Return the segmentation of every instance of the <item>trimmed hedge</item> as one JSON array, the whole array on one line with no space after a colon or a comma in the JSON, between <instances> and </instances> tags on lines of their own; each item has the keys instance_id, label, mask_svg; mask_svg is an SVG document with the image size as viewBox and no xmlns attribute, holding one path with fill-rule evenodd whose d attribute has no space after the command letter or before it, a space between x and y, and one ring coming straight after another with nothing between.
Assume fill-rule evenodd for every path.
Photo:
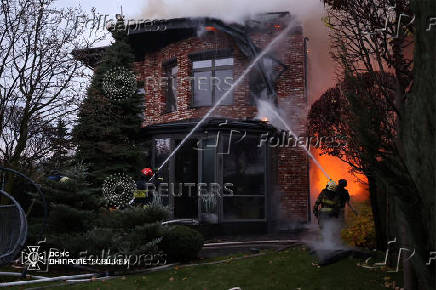
<instances>
[{"instance_id":1,"label":"trimmed hedge","mask_svg":"<svg viewBox=\"0 0 436 290\"><path fill-rule=\"evenodd\" d=\"M163 239L160 246L163 251L168 255L168 260L173 261L186 262L197 258L199 252L202 248L204 243L204 239L201 233L188 227L184 226L176 225L177 226L172 226L164 230Z\"/></svg>"}]
</instances>

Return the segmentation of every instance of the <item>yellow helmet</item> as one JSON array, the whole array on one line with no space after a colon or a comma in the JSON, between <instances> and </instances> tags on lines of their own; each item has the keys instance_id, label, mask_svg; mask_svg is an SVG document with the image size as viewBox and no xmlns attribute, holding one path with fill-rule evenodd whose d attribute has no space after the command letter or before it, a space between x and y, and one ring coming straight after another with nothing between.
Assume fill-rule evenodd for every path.
<instances>
[{"instance_id":1,"label":"yellow helmet","mask_svg":"<svg viewBox=\"0 0 436 290\"><path fill-rule=\"evenodd\" d=\"M327 189L333 191L335 191L337 186L337 184L332 180L330 180L327 185Z\"/></svg>"},{"instance_id":2,"label":"yellow helmet","mask_svg":"<svg viewBox=\"0 0 436 290\"><path fill-rule=\"evenodd\" d=\"M59 181L62 183L66 183L70 181L71 179L69 177L63 176L65 177L62 177Z\"/></svg>"}]
</instances>

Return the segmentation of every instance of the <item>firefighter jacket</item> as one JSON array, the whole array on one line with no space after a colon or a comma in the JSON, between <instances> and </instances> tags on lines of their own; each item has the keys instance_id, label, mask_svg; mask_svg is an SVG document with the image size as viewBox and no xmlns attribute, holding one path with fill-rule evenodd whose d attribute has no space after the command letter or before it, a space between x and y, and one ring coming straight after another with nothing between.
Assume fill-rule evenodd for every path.
<instances>
[{"instance_id":1,"label":"firefighter jacket","mask_svg":"<svg viewBox=\"0 0 436 290\"><path fill-rule=\"evenodd\" d=\"M318 216L319 212L328 214L332 216L336 216L338 215L341 204L341 199L340 195L333 191L327 189L323 189L315 202L313 211L316 216ZM321 206L320 210L319 206Z\"/></svg>"}]
</instances>

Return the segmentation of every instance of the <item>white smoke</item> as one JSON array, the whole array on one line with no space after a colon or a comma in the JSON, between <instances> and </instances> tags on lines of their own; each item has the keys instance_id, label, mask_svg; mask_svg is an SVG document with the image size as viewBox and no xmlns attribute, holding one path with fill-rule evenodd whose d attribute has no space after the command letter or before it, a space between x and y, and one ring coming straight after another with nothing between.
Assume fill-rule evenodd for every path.
<instances>
[{"instance_id":1,"label":"white smoke","mask_svg":"<svg viewBox=\"0 0 436 290\"><path fill-rule=\"evenodd\" d=\"M299 22L303 24L303 30L304 36L308 37L309 41L308 45L310 50L308 58L309 62L309 88L308 92L309 104L312 104L322 93L326 89L333 86L335 82L334 77L335 67L336 67L329 54L329 35L327 26L321 20L325 15L325 8L321 0L207 0L145 0L144 5L140 13L140 18L151 19L166 19L188 17L208 17L217 18L227 22L231 22L242 23L246 20L251 18L257 14L272 12L288 12L298 18Z\"/></svg>"},{"instance_id":2,"label":"white smoke","mask_svg":"<svg viewBox=\"0 0 436 290\"><path fill-rule=\"evenodd\" d=\"M308 1L295 0L229 0L147 0L141 15L151 19L165 19L187 17L211 17L220 19L226 22L235 23L241 23L245 20L251 18L257 14L271 12L289 12L303 20L304 17L315 13L319 13L323 8L321 1L317 0L306 0Z\"/></svg>"},{"instance_id":3,"label":"white smoke","mask_svg":"<svg viewBox=\"0 0 436 290\"><path fill-rule=\"evenodd\" d=\"M266 121L274 127L278 129L285 130L287 130L287 127L292 127L286 125L290 123L285 120L282 119L278 116L283 116L284 114L278 109L276 105L271 102L267 100L257 99L256 102L257 112L256 119L262 120Z\"/></svg>"},{"instance_id":4,"label":"white smoke","mask_svg":"<svg viewBox=\"0 0 436 290\"><path fill-rule=\"evenodd\" d=\"M324 222L323 226L320 230L321 240L312 243L312 246L316 249L331 250L344 249L345 247L341 239L341 233L342 225L340 220L334 218Z\"/></svg>"},{"instance_id":5,"label":"white smoke","mask_svg":"<svg viewBox=\"0 0 436 290\"><path fill-rule=\"evenodd\" d=\"M345 245L344 244L341 238L341 231L343 226L343 222L339 219L333 218L322 222L323 226L317 232L316 230L317 226L313 225L309 225L308 228L312 230L307 232L302 238L303 241L311 250L317 257L320 264L327 264L332 263L346 256L351 253L351 248ZM319 234L314 236L313 233L317 233Z\"/></svg>"}]
</instances>

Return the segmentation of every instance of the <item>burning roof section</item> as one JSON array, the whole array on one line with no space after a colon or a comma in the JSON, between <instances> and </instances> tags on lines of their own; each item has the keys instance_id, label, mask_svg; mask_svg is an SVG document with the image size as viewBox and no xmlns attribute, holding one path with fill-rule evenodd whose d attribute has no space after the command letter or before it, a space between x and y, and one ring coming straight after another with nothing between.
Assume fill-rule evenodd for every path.
<instances>
[{"instance_id":1,"label":"burning roof section","mask_svg":"<svg viewBox=\"0 0 436 290\"><path fill-rule=\"evenodd\" d=\"M252 32L266 32L271 31L271 28L279 28L287 25L290 21L292 16L287 12L280 12L276 13L267 13L258 15L242 24L227 24L218 19L210 18L181 18L165 20L155 20L148 23L134 24L128 26L129 41L134 51L136 59L139 61L148 53L161 49L172 43L191 37L199 36L203 31L214 31L219 30L226 33L233 39L240 50L250 61L254 60L261 50L253 42L248 35ZM251 80L254 84L251 88L253 95L260 96L262 91L267 90L267 98L275 99L275 93L274 85L277 79L286 68L286 66L269 54L264 58L271 58L273 62L279 65L282 69L277 73L273 74L267 71L261 60L256 65L256 69L252 73ZM77 50L73 52L74 56L79 60L91 67L95 67L98 63L101 54L105 47L82 50ZM301 31L301 27L297 26L292 32Z\"/></svg>"}]
</instances>

